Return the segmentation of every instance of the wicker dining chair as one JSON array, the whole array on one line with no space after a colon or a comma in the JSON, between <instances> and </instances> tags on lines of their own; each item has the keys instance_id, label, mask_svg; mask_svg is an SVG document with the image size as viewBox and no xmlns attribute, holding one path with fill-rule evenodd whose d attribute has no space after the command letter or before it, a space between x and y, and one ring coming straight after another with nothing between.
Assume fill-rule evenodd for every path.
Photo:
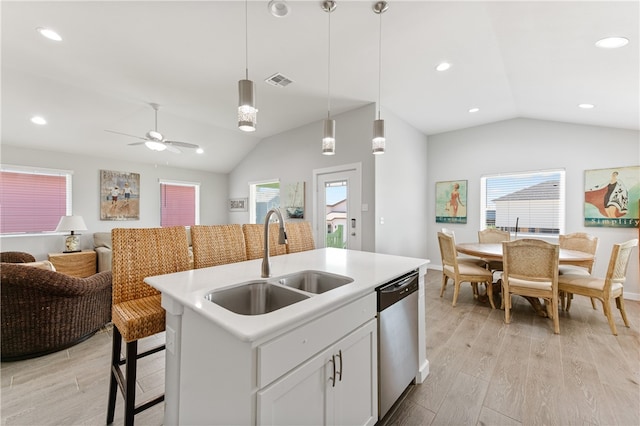
<instances>
[{"instance_id":1,"label":"wicker dining chair","mask_svg":"<svg viewBox=\"0 0 640 426\"><path fill-rule=\"evenodd\" d=\"M112 230L112 244L113 248L112 271L113 277L112 302L113 341L107 416L107 424L112 424L114 417L117 389L120 388L125 401L124 425L134 425L134 415L164 400L164 394L141 404L136 405L135 397L137 360L165 349L164 344L138 354L138 340L165 331L165 312L161 305L161 293L144 282L145 277L189 270L189 261L187 235L184 226L163 228L150 228L132 229L116 228ZM126 357L121 360L121 347L123 339L126 345ZM126 371L124 375L121 368L124 363Z\"/></svg>"},{"instance_id":2,"label":"wicker dining chair","mask_svg":"<svg viewBox=\"0 0 640 426\"><path fill-rule=\"evenodd\" d=\"M36 261L34 256L29 253L16 251L8 251L0 253L0 262L5 263L27 263Z\"/></svg>"},{"instance_id":3,"label":"wicker dining chair","mask_svg":"<svg viewBox=\"0 0 640 426\"><path fill-rule=\"evenodd\" d=\"M580 232L569 234L564 234L559 236L559 244L561 249L565 249L583 252L593 255L592 259L588 261L578 261L571 264L565 264L559 265L559 275L572 274L591 275L593 266L595 262L595 257L598 245L598 238L589 234ZM566 304L565 301L565 294L561 292L560 297L562 300L562 306L565 310L570 304L570 295L566 297ZM592 309L596 309L595 299L591 298Z\"/></svg>"},{"instance_id":4,"label":"wicker dining chair","mask_svg":"<svg viewBox=\"0 0 640 426\"><path fill-rule=\"evenodd\" d=\"M247 260L258 259L263 257L264 253L264 225L260 224L243 224L242 228L245 240ZM286 255L286 244L279 244L279 223L269 223L269 252L270 256Z\"/></svg>"},{"instance_id":5,"label":"wicker dining chair","mask_svg":"<svg viewBox=\"0 0 640 426\"><path fill-rule=\"evenodd\" d=\"M285 229L287 237L287 243L286 247L287 253L292 253L311 250L315 250L315 244L311 224L307 221L300 221L296 222L285 222Z\"/></svg>"},{"instance_id":6,"label":"wicker dining chair","mask_svg":"<svg viewBox=\"0 0 640 426\"><path fill-rule=\"evenodd\" d=\"M558 296L558 277L559 245L536 239L522 239L503 243L503 261L504 269L502 277L502 294L505 313L505 323L510 324L510 312L512 304L511 298L514 294L545 299L545 304L548 316L553 319L554 333L559 335Z\"/></svg>"},{"instance_id":7,"label":"wicker dining chair","mask_svg":"<svg viewBox=\"0 0 640 426\"><path fill-rule=\"evenodd\" d=\"M443 276L440 297L443 297L446 287L447 282L450 277L454 282L454 292L452 306L456 305L460 289L461 282L470 282L474 291L474 296L476 296L477 288L477 283L486 283L487 293L492 309L495 309L493 298L492 273L484 267L477 264L460 262L457 255L454 238L450 235L446 234L442 232L438 232L438 238L442 260Z\"/></svg>"},{"instance_id":8,"label":"wicker dining chair","mask_svg":"<svg viewBox=\"0 0 640 426\"><path fill-rule=\"evenodd\" d=\"M245 241L241 224L230 224L228 225L199 225L191 226L190 230L191 234L194 263L194 269L244 261L247 260Z\"/></svg>"},{"instance_id":9,"label":"wicker dining chair","mask_svg":"<svg viewBox=\"0 0 640 426\"><path fill-rule=\"evenodd\" d=\"M488 228L478 232L478 243L501 243L505 241L510 241L510 232L492 228ZM503 270L503 262L499 260L487 260L487 268L494 273Z\"/></svg>"},{"instance_id":10,"label":"wicker dining chair","mask_svg":"<svg viewBox=\"0 0 640 426\"><path fill-rule=\"evenodd\" d=\"M615 299L617 307L621 314L625 327L629 326L624 306L623 289L623 285L626 280L626 273L631 252L638 244L638 239L634 239L623 243L615 244L613 247L606 275L603 279L580 273L566 274L560 275L558 279L559 290L571 295L576 294L598 299L602 302L604 314L607 318L609 325L613 335L617 335L617 329L613 319L610 303L611 299ZM568 297L566 311L569 311L571 304L571 297Z\"/></svg>"}]
</instances>

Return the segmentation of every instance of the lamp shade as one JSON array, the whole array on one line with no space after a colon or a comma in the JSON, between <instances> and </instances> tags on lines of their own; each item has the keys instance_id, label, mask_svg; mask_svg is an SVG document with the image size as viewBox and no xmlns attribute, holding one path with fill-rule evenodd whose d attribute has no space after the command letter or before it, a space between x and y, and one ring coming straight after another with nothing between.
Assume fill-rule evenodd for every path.
<instances>
[{"instance_id":1,"label":"lamp shade","mask_svg":"<svg viewBox=\"0 0 640 426\"><path fill-rule=\"evenodd\" d=\"M71 231L69 232L88 230L82 216L62 216L56 229L57 232Z\"/></svg>"}]
</instances>

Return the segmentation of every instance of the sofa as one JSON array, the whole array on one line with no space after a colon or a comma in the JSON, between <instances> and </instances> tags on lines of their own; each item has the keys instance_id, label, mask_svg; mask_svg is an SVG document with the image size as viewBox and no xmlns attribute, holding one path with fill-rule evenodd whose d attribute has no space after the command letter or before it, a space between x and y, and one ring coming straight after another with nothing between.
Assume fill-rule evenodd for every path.
<instances>
[{"instance_id":1,"label":"sofa","mask_svg":"<svg viewBox=\"0 0 640 426\"><path fill-rule=\"evenodd\" d=\"M74 345L88 338L111 320L111 271L101 272L87 278L79 278L56 272L48 261L23 263L0 263L1 278L0 285L0 315L1 319L0 334L1 358L3 362L32 358L59 351Z\"/></svg>"},{"instance_id":2,"label":"sofa","mask_svg":"<svg viewBox=\"0 0 640 426\"><path fill-rule=\"evenodd\" d=\"M111 232L97 232L93 234L94 246L94 250L97 254L97 268L98 272L111 271L112 265L112 247ZM189 255L191 267L193 268L193 258L191 236L189 229L185 228L189 246Z\"/></svg>"}]
</instances>

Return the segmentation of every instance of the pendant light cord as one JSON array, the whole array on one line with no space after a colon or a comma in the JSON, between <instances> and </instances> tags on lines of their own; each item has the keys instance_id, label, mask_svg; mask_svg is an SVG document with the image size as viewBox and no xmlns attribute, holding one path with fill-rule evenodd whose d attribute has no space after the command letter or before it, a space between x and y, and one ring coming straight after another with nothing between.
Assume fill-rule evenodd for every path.
<instances>
[{"instance_id":1,"label":"pendant light cord","mask_svg":"<svg viewBox=\"0 0 640 426\"><path fill-rule=\"evenodd\" d=\"M380 111L381 107L380 103L381 99L381 57L382 53L381 53L382 31L382 13L380 13L379 30L379 71L378 92L378 119L380 119Z\"/></svg>"},{"instance_id":2,"label":"pendant light cord","mask_svg":"<svg viewBox=\"0 0 640 426\"><path fill-rule=\"evenodd\" d=\"M330 9L328 12L328 62L327 60L328 66L328 97L327 95L328 103L328 117L330 120L330 114L331 104L330 100L331 86L331 75L330 73L331 65L331 11Z\"/></svg>"},{"instance_id":3,"label":"pendant light cord","mask_svg":"<svg viewBox=\"0 0 640 426\"><path fill-rule=\"evenodd\" d=\"M245 67L246 77L247 81L249 79L248 74L248 0L245 0Z\"/></svg>"}]
</instances>

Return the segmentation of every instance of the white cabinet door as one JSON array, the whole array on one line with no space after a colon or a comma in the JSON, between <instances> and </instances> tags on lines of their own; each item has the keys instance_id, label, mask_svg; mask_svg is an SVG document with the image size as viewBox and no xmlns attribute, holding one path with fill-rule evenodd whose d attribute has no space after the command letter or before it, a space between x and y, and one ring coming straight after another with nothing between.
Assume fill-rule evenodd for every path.
<instances>
[{"instance_id":1,"label":"white cabinet door","mask_svg":"<svg viewBox=\"0 0 640 426\"><path fill-rule=\"evenodd\" d=\"M377 419L377 330L375 320L371 320L363 326L293 370L271 385L259 391L257 395L257 414L258 424L265 425L373 425Z\"/></svg>"},{"instance_id":2,"label":"white cabinet door","mask_svg":"<svg viewBox=\"0 0 640 426\"><path fill-rule=\"evenodd\" d=\"M257 420L259 425L320 425L327 424L327 382L330 375L327 359L331 359L331 347L306 362L271 385L257 393Z\"/></svg>"},{"instance_id":3,"label":"white cabinet door","mask_svg":"<svg viewBox=\"0 0 640 426\"><path fill-rule=\"evenodd\" d=\"M334 425L374 425L378 419L377 384L377 330L376 321L372 320L364 326L351 334L334 346L334 350L339 351L336 357L338 369L341 367L341 373L334 389L332 401L334 406Z\"/></svg>"}]
</instances>

